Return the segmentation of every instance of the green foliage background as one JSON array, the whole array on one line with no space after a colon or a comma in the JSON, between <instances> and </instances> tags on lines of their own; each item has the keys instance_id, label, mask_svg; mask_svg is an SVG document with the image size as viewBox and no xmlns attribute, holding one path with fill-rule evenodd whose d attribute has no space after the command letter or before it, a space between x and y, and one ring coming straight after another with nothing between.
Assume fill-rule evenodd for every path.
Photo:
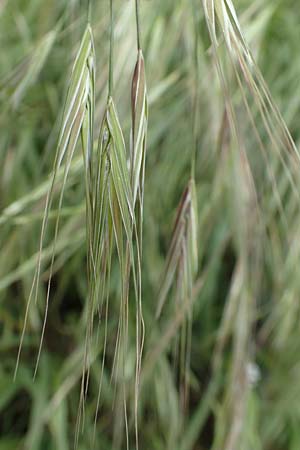
<instances>
[{"instance_id":1,"label":"green foliage background","mask_svg":"<svg viewBox=\"0 0 300 450\"><path fill-rule=\"evenodd\" d=\"M300 409L299 320L300 316L299 163L284 156L286 142L277 130L274 108L270 117L271 139L256 101L245 80L237 82L234 58L227 49L220 31L218 60L224 71L226 84L220 83L201 0L152 0L141 2L141 20L149 99L149 120L145 196L143 268L143 307L146 329L139 408L140 448L188 450L300 450ZM87 291L83 165L79 147L72 166L65 197L57 246L49 315L38 377L33 381L32 376L40 337L56 212L54 204L43 254L43 273L38 305L31 309L19 370L15 383L13 376L22 324L35 266L44 205L58 137L62 111L72 65L85 27L87 3L79 0L1 0L0 5L0 349L0 449L67 450L73 447L82 365ZM189 407L183 411L180 403L178 382L171 349L184 318L174 306L174 289L169 296L161 318L155 319L158 288L170 240L177 206L188 179L193 145L194 99L198 99L196 176L199 219L199 272L194 285ZM300 84L300 11L298 3L290 0L236 0L234 4L246 39L297 146L299 142ZM130 117L130 83L136 57L134 1L116 1L115 98L125 136L129 142ZM122 410L113 407L114 388L110 378L118 316L118 272L113 265L108 330L108 353L103 382L102 403L96 429L96 449L126 448L118 429L122 429ZM100 123L107 97L109 22L108 1L93 1L92 22L97 63L96 84L96 123ZM85 426L79 444L81 450L90 449L91 445L103 347L95 345L90 388L86 405ZM128 351L126 368L131 438L134 432L132 424L135 350L132 344ZM224 113L226 101L235 110L240 145L246 150L247 162L239 158L239 147ZM135 311L132 304L129 316L129 330L134 333ZM195 37L198 41L198 80L195 68ZM243 98L248 98L249 111L244 107Z\"/></svg>"}]
</instances>

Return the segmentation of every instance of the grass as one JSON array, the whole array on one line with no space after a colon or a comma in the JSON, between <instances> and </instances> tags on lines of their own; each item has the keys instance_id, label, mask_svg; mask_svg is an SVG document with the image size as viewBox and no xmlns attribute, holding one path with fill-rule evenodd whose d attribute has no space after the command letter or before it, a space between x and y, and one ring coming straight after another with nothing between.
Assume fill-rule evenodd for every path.
<instances>
[{"instance_id":1,"label":"grass","mask_svg":"<svg viewBox=\"0 0 300 450\"><path fill-rule=\"evenodd\" d=\"M299 205L298 48L299 9L290 1L216 0L129 2L99 2L71 2L7 1L0 8L0 39L6 49L0 56L0 149L0 234L1 244L0 265L1 365L0 374L0 448L69 449L75 444L79 449L102 448L249 450L295 450L299 448L298 380L299 250L298 240ZM16 360L19 368L12 383Z\"/></svg>"}]
</instances>

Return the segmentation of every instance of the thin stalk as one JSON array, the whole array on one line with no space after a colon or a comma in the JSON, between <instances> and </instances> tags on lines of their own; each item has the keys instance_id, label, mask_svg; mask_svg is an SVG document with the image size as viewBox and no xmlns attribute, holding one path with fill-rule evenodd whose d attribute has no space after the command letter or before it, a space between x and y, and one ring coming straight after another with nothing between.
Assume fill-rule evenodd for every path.
<instances>
[{"instance_id":1,"label":"thin stalk","mask_svg":"<svg viewBox=\"0 0 300 450\"><path fill-rule=\"evenodd\" d=\"M110 0L110 44L109 65L109 75L108 90L108 94L110 98L112 96L113 88L113 54L114 34L114 27L113 6L113 0Z\"/></svg>"},{"instance_id":2,"label":"thin stalk","mask_svg":"<svg viewBox=\"0 0 300 450\"><path fill-rule=\"evenodd\" d=\"M136 18L136 22L137 40L137 46L138 50L141 50L141 40L140 23L140 15L139 0L135 0Z\"/></svg>"},{"instance_id":3,"label":"thin stalk","mask_svg":"<svg viewBox=\"0 0 300 450\"><path fill-rule=\"evenodd\" d=\"M92 0L88 0L88 11L87 20L89 24L91 21L92 4Z\"/></svg>"},{"instance_id":4,"label":"thin stalk","mask_svg":"<svg viewBox=\"0 0 300 450\"><path fill-rule=\"evenodd\" d=\"M198 26L197 7L193 1L194 7L192 5L192 12L194 23L194 34L195 38L194 51L195 78L195 93L192 111L193 111L193 141L191 159L191 178L195 179L195 171L197 154L198 138L198 134L197 130L198 124L198 116L199 94L199 82L200 78L199 73L199 57L198 53L199 49L199 39Z\"/></svg>"}]
</instances>

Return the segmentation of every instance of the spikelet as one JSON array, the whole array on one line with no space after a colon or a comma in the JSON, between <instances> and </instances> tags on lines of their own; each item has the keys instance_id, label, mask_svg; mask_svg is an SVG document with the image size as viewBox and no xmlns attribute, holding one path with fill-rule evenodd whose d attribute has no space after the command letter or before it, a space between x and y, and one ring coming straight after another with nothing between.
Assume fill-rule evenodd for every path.
<instances>
[{"instance_id":1,"label":"spikelet","mask_svg":"<svg viewBox=\"0 0 300 450\"><path fill-rule=\"evenodd\" d=\"M21 337L15 372L16 377L27 322L30 305L33 298L37 303L39 280L40 282L42 254L45 235L54 194L54 189L58 173L64 159L63 180L59 200L58 212L55 227L55 233L53 241L53 245L46 299L45 312L39 349L36 364L34 375L35 376L37 370L41 352L47 317L56 243L58 234L60 212L62 205L64 192L71 164L79 137L81 136L86 143L85 148L85 158L87 161L90 157L92 142L92 135L94 108L94 93L95 59L92 31L89 24L86 29L73 67L62 119L62 123L56 152L53 170L51 177L51 183L47 195L41 231L38 259L32 286L26 308L23 330ZM91 177L86 170L86 178ZM86 126L88 122L90 126Z\"/></svg>"},{"instance_id":2,"label":"spikelet","mask_svg":"<svg viewBox=\"0 0 300 450\"><path fill-rule=\"evenodd\" d=\"M147 92L145 70L143 54L139 48L132 80L131 99L132 126L131 131L130 162L131 185L133 197L133 202L135 217L133 232L133 236L137 242L136 257L133 267L135 271L134 277L136 281L136 369L135 396L135 422L136 448L138 448L138 427L137 423L139 386L140 382L141 364L144 340L144 324L142 310L142 283L141 270L143 227L144 180L145 176L146 146L147 142L148 110Z\"/></svg>"},{"instance_id":3,"label":"spikelet","mask_svg":"<svg viewBox=\"0 0 300 450\"><path fill-rule=\"evenodd\" d=\"M181 198L176 217L175 223L172 234L172 238L166 262L166 266L161 280L158 298L158 304L156 312L156 318L160 316L166 300L167 296L176 276L179 282L180 301L189 301L191 298L193 282L198 267L197 234L197 203L195 186L195 182L191 178Z\"/></svg>"},{"instance_id":4,"label":"spikelet","mask_svg":"<svg viewBox=\"0 0 300 450\"><path fill-rule=\"evenodd\" d=\"M165 269L162 276L158 298L158 304L156 314L157 319L160 316L168 294L173 284L176 284L177 291L175 296L176 302L175 307L184 311L186 317L181 327L180 337L175 346L175 360L178 356L181 402L184 410L188 403L190 353L192 317L192 298L194 282L198 267L197 217L197 202L195 184L194 179L191 178L183 194L178 208L169 251L167 257Z\"/></svg>"}]
</instances>

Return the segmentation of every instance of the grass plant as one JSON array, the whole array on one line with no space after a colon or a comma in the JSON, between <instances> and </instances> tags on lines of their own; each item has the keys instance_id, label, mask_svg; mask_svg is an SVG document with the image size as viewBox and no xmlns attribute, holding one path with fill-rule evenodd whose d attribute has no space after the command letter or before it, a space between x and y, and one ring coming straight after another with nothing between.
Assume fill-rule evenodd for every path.
<instances>
[{"instance_id":1,"label":"grass plant","mask_svg":"<svg viewBox=\"0 0 300 450\"><path fill-rule=\"evenodd\" d=\"M0 3L0 73L0 323L2 363L0 369L0 449L55 450L86 449L259 450L296 450L300 449L299 420L299 254L299 73L298 38L299 8L291 0L175 0L83 2L71 1L12 0Z\"/></svg>"}]
</instances>

